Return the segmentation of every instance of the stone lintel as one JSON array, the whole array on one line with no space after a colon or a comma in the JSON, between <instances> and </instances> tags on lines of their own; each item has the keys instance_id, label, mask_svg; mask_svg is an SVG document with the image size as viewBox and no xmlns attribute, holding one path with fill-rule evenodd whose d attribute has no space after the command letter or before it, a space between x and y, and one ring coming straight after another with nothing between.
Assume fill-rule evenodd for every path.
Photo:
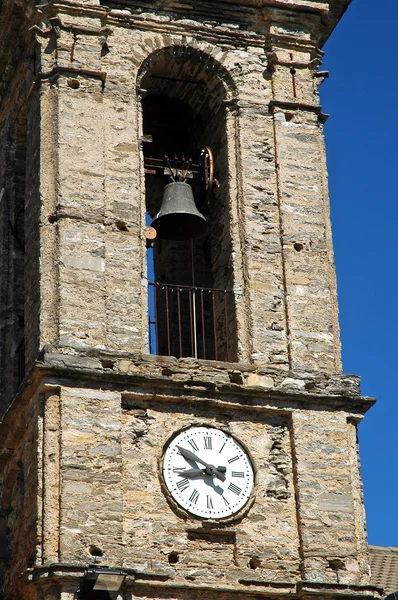
<instances>
[{"instance_id":1,"label":"stone lintel","mask_svg":"<svg viewBox=\"0 0 398 600\"><path fill-rule=\"evenodd\" d=\"M97 36L106 36L112 33L113 30L108 27L92 27L81 25L77 25L70 23L62 23L60 20L58 26L63 30L71 32L75 34L79 34ZM54 31L54 27L46 29L41 29L38 25L34 25L31 29L39 37L49 38Z\"/></svg>"},{"instance_id":2,"label":"stone lintel","mask_svg":"<svg viewBox=\"0 0 398 600\"><path fill-rule=\"evenodd\" d=\"M104 84L106 77L106 72L90 70L82 68L67 67L61 66L55 66L52 70L48 72L44 72L40 73L37 77L37 82L44 81L53 81L57 79L61 76L67 76L69 75L87 77L101 80Z\"/></svg>"},{"instance_id":3,"label":"stone lintel","mask_svg":"<svg viewBox=\"0 0 398 600\"><path fill-rule=\"evenodd\" d=\"M272 112L274 108L278 108L285 111L300 110L304 111L313 112L317 114L320 114L322 110L322 106L315 104L311 104L299 102L293 102L282 100L283 101L275 100L270 100L269 107Z\"/></svg>"},{"instance_id":4,"label":"stone lintel","mask_svg":"<svg viewBox=\"0 0 398 600\"><path fill-rule=\"evenodd\" d=\"M65 13L77 16L84 16L92 18L97 18L104 19L109 11L107 7L94 4L89 4L83 3L73 0L64 0L56 1L50 0L47 4L43 4L37 7L36 8L37 12L47 17L52 16L56 16L60 13Z\"/></svg>"},{"instance_id":5,"label":"stone lintel","mask_svg":"<svg viewBox=\"0 0 398 600\"><path fill-rule=\"evenodd\" d=\"M314 104L310 104L298 102L281 101L277 100L272 100L269 104L269 108L272 113L277 109L281 111L289 113L290 112L300 111L307 112L312 112L316 114L320 123L325 123L329 116L328 114L322 113L322 106Z\"/></svg>"}]
</instances>

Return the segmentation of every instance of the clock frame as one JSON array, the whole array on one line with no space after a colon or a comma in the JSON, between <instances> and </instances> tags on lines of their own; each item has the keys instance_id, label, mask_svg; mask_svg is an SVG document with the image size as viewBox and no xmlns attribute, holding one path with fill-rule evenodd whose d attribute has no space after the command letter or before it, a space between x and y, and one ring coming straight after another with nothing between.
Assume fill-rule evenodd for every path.
<instances>
[{"instance_id":1,"label":"clock frame","mask_svg":"<svg viewBox=\"0 0 398 600\"><path fill-rule=\"evenodd\" d=\"M191 515L205 519L228 519L240 512L248 503L254 488L254 468L248 452L236 438L220 429L205 425L189 427L176 433L166 444L161 464L162 479L169 494L176 504Z\"/></svg>"}]
</instances>

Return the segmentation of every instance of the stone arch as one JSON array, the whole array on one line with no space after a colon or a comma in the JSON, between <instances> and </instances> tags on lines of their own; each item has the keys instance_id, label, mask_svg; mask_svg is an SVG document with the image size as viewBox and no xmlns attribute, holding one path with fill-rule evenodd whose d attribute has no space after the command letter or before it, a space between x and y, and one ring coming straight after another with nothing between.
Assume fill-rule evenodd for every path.
<instances>
[{"instance_id":1,"label":"stone arch","mask_svg":"<svg viewBox=\"0 0 398 600\"><path fill-rule=\"evenodd\" d=\"M162 68L162 64L171 59L189 59L198 64L198 70L208 81L215 78L218 80L219 85L223 88L225 99L231 101L237 97L238 93L238 88L230 71L226 69L222 63L217 60L209 53L203 50L186 45L176 44L157 49L146 57L139 68L137 74L136 82L138 91L143 89L143 82L148 72L157 69Z\"/></svg>"}]
</instances>

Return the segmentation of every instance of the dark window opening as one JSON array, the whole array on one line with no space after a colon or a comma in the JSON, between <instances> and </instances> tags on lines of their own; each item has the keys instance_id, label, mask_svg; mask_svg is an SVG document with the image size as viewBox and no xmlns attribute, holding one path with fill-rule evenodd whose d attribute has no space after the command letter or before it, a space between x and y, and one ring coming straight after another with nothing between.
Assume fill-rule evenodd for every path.
<instances>
[{"instance_id":1,"label":"dark window opening","mask_svg":"<svg viewBox=\"0 0 398 600\"><path fill-rule=\"evenodd\" d=\"M143 112L143 144L145 171L147 222L149 226L162 206L164 188L174 180L183 181L191 187L194 202L187 211L196 210L207 220L206 232L191 239L169 239L160 234L153 240L148 240L149 318L150 351L157 354L181 357L188 356L213 360L237 361L235 303L233 291L234 280L231 259L231 247L226 126L225 91L220 81L200 57L179 49L169 49L157 56L140 84L147 92L142 102ZM172 210L168 227L175 228L169 237L179 237L182 220ZM210 157L212 152L214 159L216 185L209 189ZM173 206L173 195L168 207ZM172 194L177 193L172 185Z\"/></svg>"},{"instance_id":2,"label":"dark window opening","mask_svg":"<svg viewBox=\"0 0 398 600\"><path fill-rule=\"evenodd\" d=\"M5 182L4 186L1 190L1 206L3 238L2 259L1 295L1 350L2 394L10 399L17 391L25 375L25 345L24 340L25 318L25 195L26 173L26 120L24 116L15 123L10 135L9 150L6 159Z\"/></svg>"}]
</instances>

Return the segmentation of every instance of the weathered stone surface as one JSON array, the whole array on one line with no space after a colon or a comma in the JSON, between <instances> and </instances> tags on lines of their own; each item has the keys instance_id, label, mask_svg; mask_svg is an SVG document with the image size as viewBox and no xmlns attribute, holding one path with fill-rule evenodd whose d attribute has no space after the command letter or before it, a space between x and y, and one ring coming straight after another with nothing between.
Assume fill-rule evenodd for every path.
<instances>
[{"instance_id":1,"label":"weathered stone surface","mask_svg":"<svg viewBox=\"0 0 398 600\"><path fill-rule=\"evenodd\" d=\"M369 581L361 483L357 453L356 424L374 401L360 396L359 378L341 374L336 294L328 206L326 169L318 93L321 47L349 2L341 0L225 0L218 2L63 1L37 4L32 0L4 1L0 13L0 179L1 242L0 247L0 407L5 416L0 426L0 550L2 591L9 600L74 599L87 564L119 566L128 574L122 597L194 599L305 596L378 597ZM210 247L195 241L202 287L211 275L212 286L233 293L233 308L225 324L217 312L213 315L222 346L230 327L230 351L220 350L216 360L150 355L148 349L148 280L145 247L146 210L154 209L156 185L145 184L144 162L146 98L182 100L190 108L200 144L213 146L219 187L209 199ZM255 488L249 502L239 514L223 522L203 521L178 508L167 492L159 471L166 442L181 428L204 424L224 429L241 441L251 456L255 470ZM164 256L157 264L158 274L190 279L191 269L186 247L164 243Z\"/></svg>"},{"instance_id":2,"label":"weathered stone surface","mask_svg":"<svg viewBox=\"0 0 398 600\"><path fill-rule=\"evenodd\" d=\"M198 6L189 19L181 17L178 2L172 15L167 2L161 3L155 14L127 5L117 9L101 2L75 10L73 3L27 12L25 20L41 24L34 30L40 52L34 69L40 74L41 94L25 82L34 75L27 69L24 79L15 79L15 93L26 96L29 156L24 169L34 184L27 205L27 238L36 240L25 269L27 310L24 328L27 335L25 363L30 367L40 346L59 341L63 346L76 349L97 348L145 352L147 347L145 256L142 250L144 234L141 135L141 85L149 82L147 73L161 69L162 56L173 58L171 47L186 48L187 58L209 85L210 111L218 96L223 95L226 105L223 151L217 156L221 189L213 202L226 202L225 215L231 219L230 236L219 234L212 268L221 285L236 289L236 328L233 352L235 359L284 368L313 370L330 374L340 369L339 334L328 213L325 163L315 73L319 61L314 59L320 31L326 32L324 14L327 3L309 2L304 21L300 6L289 5L289 16L265 3L262 21L253 17L258 9L245 10L244 3L234 7L244 26L238 32L229 3L220 3L206 16L206 8ZM209 65L205 71L197 65L206 57ZM217 123L205 135L210 144ZM39 144L43 151L40 158L33 146ZM197 89L194 103L205 103L199 98ZM11 111L8 116L10 127L14 122ZM284 39L293 35L293 46ZM221 277L229 269L228 282ZM13 373L14 389L19 373Z\"/></svg>"}]
</instances>

